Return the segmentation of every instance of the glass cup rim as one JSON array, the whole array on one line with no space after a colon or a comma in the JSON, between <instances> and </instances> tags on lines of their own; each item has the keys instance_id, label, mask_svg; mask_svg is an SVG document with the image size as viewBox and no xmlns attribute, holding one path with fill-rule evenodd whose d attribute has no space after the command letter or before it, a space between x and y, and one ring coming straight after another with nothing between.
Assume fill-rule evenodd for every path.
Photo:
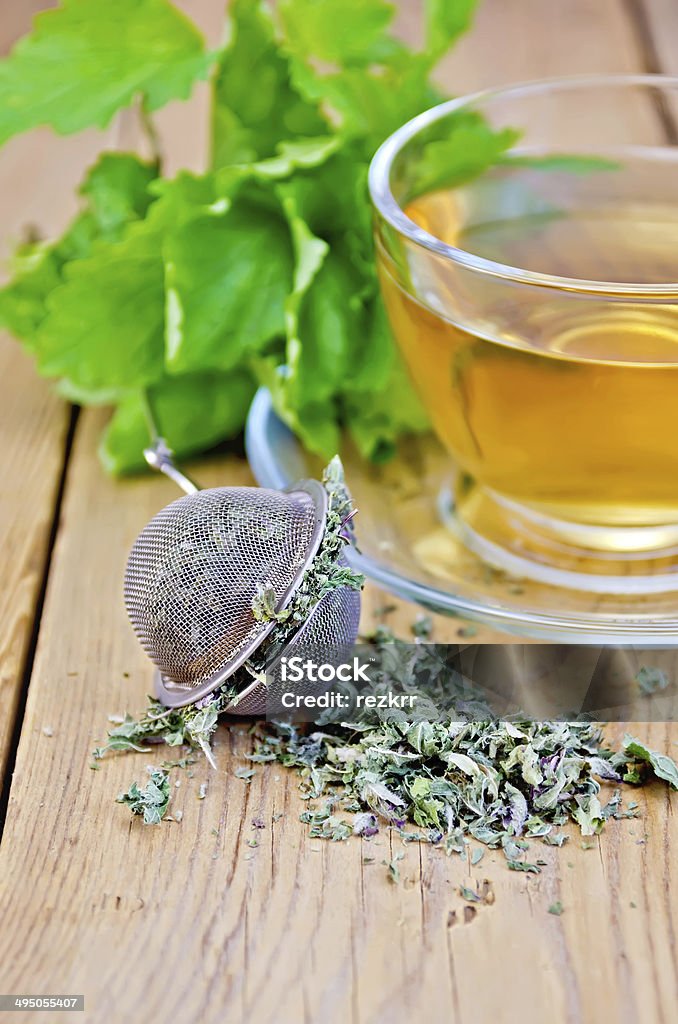
<instances>
[{"instance_id":1,"label":"glass cup rim","mask_svg":"<svg viewBox=\"0 0 678 1024\"><path fill-rule=\"evenodd\" d=\"M390 173L393 162L405 145L421 131L455 111L497 97L521 96L560 89L595 87L646 87L678 89L678 76L654 73L633 73L599 74L560 76L532 80L481 90L449 100L430 108L406 122L384 141L373 156L369 169L368 186L372 202L377 212L399 233L417 245L466 268L487 275L528 285L552 288L565 291L637 298L660 299L678 295L678 282L655 284L601 281L564 277L533 271L490 260L444 242L422 228L407 216L391 191Z\"/></svg>"}]
</instances>

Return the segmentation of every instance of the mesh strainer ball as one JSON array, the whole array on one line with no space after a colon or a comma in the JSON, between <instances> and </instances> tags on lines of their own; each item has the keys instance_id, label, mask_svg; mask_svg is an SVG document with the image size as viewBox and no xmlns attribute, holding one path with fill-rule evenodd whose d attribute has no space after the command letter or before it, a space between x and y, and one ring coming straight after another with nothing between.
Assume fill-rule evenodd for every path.
<instances>
[{"instance_id":1,"label":"mesh strainer ball","mask_svg":"<svg viewBox=\"0 0 678 1024\"><path fill-rule=\"evenodd\" d=\"M358 631L361 606L360 592L348 586L341 586L327 593L319 602L285 649L267 669L267 675L272 684L268 686L257 680L239 694L237 698L225 709L228 713L257 716L276 714L283 710L282 697L284 690L279 669L280 659L294 648L312 652L328 650L335 654L355 643ZM294 693L307 694L325 690L326 686L321 680L313 682L309 680L296 685Z\"/></svg>"},{"instance_id":2,"label":"mesh strainer ball","mask_svg":"<svg viewBox=\"0 0 678 1024\"><path fill-rule=\"evenodd\" d=\"M310 479L284 491L250 487L225 487L192 492L161 510L142 531L131 550L125 575L124 594L128 614L140 643L157 668L155 689L163 703L174 708L190 704L214 691L246 661L273 630L276 622L256 620L251 604L263 585L272 592L276 612L287 607L322 542L327 512L327 494L322 484ZM351 588L341 587L332 602L320 601L303 629L315 621L323 627L317 631L325 644L354 643L357 631L356 600L348 595ZM231 710L248 715L265 705L265 692L252 693L249 687L246 699Z\"/></svg>"}]
</instances>

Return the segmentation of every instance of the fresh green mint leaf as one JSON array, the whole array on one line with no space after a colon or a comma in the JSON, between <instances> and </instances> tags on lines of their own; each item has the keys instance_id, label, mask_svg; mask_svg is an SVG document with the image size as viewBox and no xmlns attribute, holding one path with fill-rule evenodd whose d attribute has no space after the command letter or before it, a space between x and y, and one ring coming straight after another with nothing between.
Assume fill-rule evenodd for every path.
<instances>
[{"instance_id":1,"label":"fresh green mint leaf","mask_svg":"<svg viewBox=\"0 0 678 1024\"><path fill-rule=\"evenodd\" d=\"M291 399L291 390L288 386L289 371L278 356L268 356L253 359L254 370L259 382L269 390L276 413L299 438L308 450L324 457L334 455L338 450L340 442L340 432L338 422L338 410L336 401L317 402L314 395L307 396L302 405L295 405Z\"/></svg>"},{"instance_id":2,"label":"fresh green mint leaf","mask_svg":"<svg viewBox=\"0 0 678 1024\"><path fill-rule=\"evenodd\" d=\"M426 40L426 52L431 63L435 63L456 41L458 37L469 29L477 6L477 0L425 0Z\"/></svg>"},{"instance_id":3,"label":"fresh green mint leaf","mask_svg":"<svg viewBox=\"0 0 678 1024\"><path fill-rule=\"evenodd\" d=\"M243 172L265 180L288 177L297 169L313 168L324 163L340 148L340 140L335 136L319 136L292 141L285 141L280 143L274 156L243 167Z\"/></svg>"},{"instance_id":4,"label":"fresh green mint leaf","mask_svg":"<svg viewBox=\"0 0 678 1024\"><path fill-rule=\"evenodd\" d=\"M273 156L282 142L299 137L315 136L326 132L328 127L316 104L301 96L292 84L288 58L280 49L276 41L273 20L267 8L256 0L235 0L229 6L231 38L220 58L215 83L212 131L213 163L215 167L260 160Z\"/></svg>"},{"instance_id":5,"label":"fresh green mint leaf","mask_svg":"<svg viewBox=\"0 0 678 1024\"><path fill-rule=\"evenodd\" d=\"M293 245L295 266L292 291L288 298L286 311L288 319L293 316L295 332L300 303L321 266L329 250L328 242L313 233L304 217L300 212L295 190L286 183L277 187L277 193L288 223Z\"/></svg>"},{"instance_id":6,"label":"fresh green mint leaf","mask_svg":"<svg viewBox=\"0 0 678 1024\"><path fill-rule=\"evenodd\" d=\"M80 188L80 193L85 199L85 208L79 213L61 238L53 244L35 243L20 246L13 259L14 278L0 293L0 323L31 347L35 336L47 313L46 299L63 281L63 271L67 263L88 256L96 239L116 240L121 237L128 223L143 218L152 199L149 189L157 170L131 154L104 153L88 172Z\"/></svg>"},{"instance_id":7,"label":"fresh green mint leaf","mask_svg":"<svg viewBox=\"0 0 678 1024\"><path fill-rule=\"evenodd\" d=\"M489 168L497 164L506 153L520 138L520 132L509 127L495 132L480 113L472 111L459 111L453 119L445 121L445 138L434 138L424 144L420 161L417 166L417 174L407 198L411 199L438 189L455 188L477 177ZM434 131L439 131L438 126L434 126Z\"/></svg>"},{"instance_id":8,"label":"fresh green mint leaf","mask_svg":"<svg viewBox=\"0 0 678 1024\"><path fill-rule=\"evenodd\" d=\"M223 214L201 217L168 234L164 246L167 294L167 323L166 356L168 369L172 372L209 368L230 369L261 349L264 344L285 330L285 301L292 288L293 254L289 228L282 215L253 199L239 196Z\"/></svg>"},{"instance_id":9,"label":"fresh green mint leaf","mask_svg":"<svg viewBox=\"0 0 678 1024\"><path fill-rule=\"evenodd\" d=\"M299 313L311 284L321 268L329 250L328 243L312 233L306 221L300 213L294 191L287 185L280 185L276 191L288 223L293 245L295 263L292 289L285 302L285 329L288 340L287 347L287 358L290 359L290 350L300 350L301 346L299 339ZM288 365L286 382L294 375L294 368Z\"/></svg>"},{"instance_id":10,"label":"fresh green mint leaf","mask_svg":"<svg viewBox=\"0 0 678 1024\"><path fill-rule=\"evenodd\" d=\"M70 263L65 270L64 281L48 296L46 317L37 333L33 347L41 374L65 378L77 389L86 392L104 389L109 393L147 386L163 376L164 324L164 273L158 235L143 222L132 225L122 242L99 243L88 257Z\"/></svg>"},{"instance_id":11,"label":"fresh green mint leaf","mask_svg":"<svg viewBox=\"0 0 678 1024\"><path fill-rule=\"evenodd\" d=\"M176 228L201 215L222 212L229 206L231 190L238 184L237 180L218 182L214 173L196 174L181 170L173 179L159 178L150 185L150 191L159 201L152 206L150 217L156 229Z\"/></svg>"},{"instance_id":12,"label":"fresh green mint leaf","mask_svg":"<svg viewBox=\"0 0 678 1024\"><path fill-rule=\"evenodd\" d=\"M372 236L372 219L367 186L367 164L357 147L343 143L339 151L333 152L324 151L326 159L316 158L323 155L316 150L315 166L297 166L295 174L276 184L276 192L281 198L289 219L290 215L285 203L290 203L294 220L303 221L312 235L335 247L339 247L362 277L358 294L363 299L376 293L377 285Z\"/></svg>"},{"instance_id":13,"label":"fresh green mint leaf","mask_svg":"<svg viewBox=\"0 0 678 1024\"><path fill-rule=\"evenodd\" d=\"M61 282L61 268L64 262L47 247L32 245L25 247L21 259L22 271L16 274L12 281L0 290L0 326L30 347L31 341L45 314L45 297Z\"/></svg>"},{"instance_id":14,"label":"fresh green mint leaf","mask_svg":"<svg viewBox=\"0 0 678 1024\"><path fill-rule=\"evenodd\" d=\"M297 63L294 67L294 80L298 88L310 101L322 104L331 111L342 134L355 141L360 140L364 160L368 161L379 144L403 123L439 101L441 97L428 80L428 65L412 54L398 64L374 67L348 67L339 72L326 73L311 65Z\"/></svg>"},{"instance_id":15,"label":"fresh green mint leaf","mask_svg":"<svg viewBox=\"0 0 678 1024\"><path fill-rule=\"evenodd\" d=\"M0 145L14 135L40 125L49 125L63 135L91 126L105 127L117 111L131 104L136 96L142 96L148 109L153 111L173 99L187 98L195 80L206 77L213 57L205 52L203 41L194 24L166 0L117 0L108 4L97 0L63 0L58 8L40 13L34 19L33 31L18 42L10 56L0 64Z\"/></svg>"},{"instance_id":16,"label":"fresh green mint leaf","mask_svg":"<svg viewBox=\"0 0 678 1024\"><path fill-rule=\"evenodd\" d=\"M558 153L543 155L517 154L502 158L501 163L511 166L524 167L533 169L574 174L588 174L598 172L615 171L620 169L622 165L617 161L593 155Z\"/></svg>"},{"instance_id":17,"label":"fresh green mint leaf","mask_svg":"<svg viewBox=\"0 0 678 1024\"><path fill-rule=\"evenodd\" d=\"M384 36L393 18L396 8L383 0L316 0L310 3L306 0L281 0L278 6L285 32L286 43L290 50L304 59L313 58L330 64L345 65L363 65L378 61L391 54L398 44Z\"/></svg>"},{"instance_id":18,"label":"fresh green mint leaf","mask_svg":"<svg viewBox=\"0 0 678 1024\"><path fill-rule=\"evenodd\" d=\"M89 213L78 216L58 242L52 244L38 243L28 243L19 247L12 262L13 278L0 292L0 324L31 348L37 331L46 316L46 299L62 281L63 269L68 261L87 255L97 231L95 222Z\"/></svg>"},{"instance_id":19,"label":"fresh green mint leaf","mask_svg":"<svg viewBox=\"0 0 678 1024\"><path fill-rule=\"evenodd\" d=\"M149 188L157 176L157 166L143 162L134 154L106 152L102 154L97 162L89 171L79 191L85 198L102 238L117 238L131 220L143 219L153 198Z\"/></svg>"},{"instance_id":20,"label":"fresh green mint leaf","mask_svg":"<svg viewBox=\"0 0 678 1024\"><path fill-rule=\"evenodd\" d=\"M394 453L397 440L408 433L420 433L428 428L428 418L412 386L398 353L393 348L390 354L388 376L383 386L367 397L363 394L347 392L343 405L348 429L362 456L376 462L384 462L391 458Z\"/></svg>"},{"instance_id":21,"label":"fresh green mint leaf","mask_svg":"<svg viewBox=\"0 0 678 1024\"><path fill-rule=\"evenodd\" d=\"M288 338L287 353L288 376L285 382L294 404L301 405L309 394L320 402L340 390L350 368L350 361L355 340L360 338L363 306L358 296L362 282L349 262L342 258L337 249L331 247L302 300L295 332Z\"/></svg>"},{"instance_id":22,"label":"fresh green mint leaf","mask_svg":"<svg viewBox=\"0 0 678 1024\"><path fill-rule=\"evenodd\" d=\"M393 386L397 389L397 397L404 398L409 406L410 386L406 374L398 374L400 358L394 347L390 328L381 296L377 291L365 304L365 311L360 331L354 339L350 366L346 379L346 393L350 395L376 393L383 393Z\"/></svg>"},{"instance_id":23,"label":"fresh green mint leaf","mask_svg":"<svg viewBox=\"0 0 678 1024\"><path fill-rule=\"evenodd\" d=\"M208 372L168 377L149 388L149 395L160 427L170 446L179 458L184 458L234 436L243 428L247 411L254 392L254 381L247 369L239 369L230 373ZM121 401L103 436L99 451L104 466L110 473L117 474L143 469L145 465L143 450L149 442L148 429L142 396L134 392Z\"/></svg>"},{"instance_id":24,"label":"fresh green mint leaf","mask_svg":"<svg viewBox=\"0 0 678 1024\"><path fill-rule=\"evenodd\" d=\"M361 140L364 160L369 160L376 146L399 125L436 102L441 97L428 81L431 66L440 54L431 55L414 52L388 33L395 7L381 0L347 0L307 0L283 0L278 7L283 31L282 46L290 58L291 79L295 90L311 104L327 112L330 124L344 137ZM435 20L438 36L444 31L437 14Z\"/></svg>"}]
</instances>

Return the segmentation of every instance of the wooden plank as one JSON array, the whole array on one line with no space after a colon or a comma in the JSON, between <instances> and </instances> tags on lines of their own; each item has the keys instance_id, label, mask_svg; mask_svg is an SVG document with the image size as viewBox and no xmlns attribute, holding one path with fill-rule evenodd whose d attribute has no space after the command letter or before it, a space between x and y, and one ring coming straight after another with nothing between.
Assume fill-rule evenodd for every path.
<instances>
[{"instance_id":1,"label":"wooden plank","mask_svg":"<svg viewBox=\"0 0 678 1024\"><path fill-rule=\"evenodd\" d=\"M678 74L678 7L670 0L627 0L627 10L642 50L642 58L645 71L673 75ZM655 108L664 132L665 139L674 145L678 145L678 92L674 88L671 93L666 93Z\"/></svg>"},{"instance_id":2,"label":"wooden plank","mask_svg":"<svg viewBox=\"0 0 678 1024\"><path fill-rule=\"evenodd\" d=\"M520 0L511 4L501 0L484 0L479 5L473 30L461 40L439 65L435 74L446 94L462 95L484 89L542 78L645 70L645 49L631 0L572 0L544 3L540 0ZM558 123L558 140L562 145L578 145L588 135L601 142L606 129L615 139L621 122L633 127L635 139L662 137L652 104L645 97L610 94L601 98L589 126L585 104L570 108ZM400 30L406 38L418 38L421 15L420 4L403 4L400 18ZM604 101L608 118L601 120L600 111Z\"/></svg>"},{"instance_id":3,"label":"wooden plank","mask_svg":"<svg viewBox=\"0 0 678 1024\"><path fill-rule=\"evenodd\" d=\"M176 492L165 480L145 478L120 484L104 479L93 455L102 415L86 412L76 444L45 609L0 860L0 905L5 926L0 937L0 988L84 991L91 1020L125 1019L141 1008L150 1020L215 1021L371 1020L422 1019L430 1013L461 1021L502 1019L503 1007L520 1003L523 1021L593 1020L605 1010L612 1020L668 1021L675 996L675 909L670 900L678 826L663 788L640 793L643 819L614 824L589 852L574 837L567 851L544 850L549 866L537 879L507 872L502 855L488 853L477 868L432 848L403 847L402 886L390 885L380 861L391 858L393 839L332 845L308 840L294 776L277 767L261 767L250 786L232 774L251 744L246 732L218 731L216 774L200 764L174 795L174 807L185 812L182 822L146 829L112 804L112 796L167 752L110 759L99 772L88 772L89 751L105 730L107 714L140 704L149 686L149 668L126 622L119 595L126 552L140 526ZM497 898L466 925L458 885L489 878ZM250 482L242 462L231 460L198 466L195 472L206 484ZM658 749L670 750L675 728L638 727ZM248 846L254 816L266 822L255 851ZM559 898L567 909L560 919L547 914L548 905ZM208 799L197 800L200 782L208 782Z\"/></svg>"},{"instance_id":4,"label":"wooden plank","mask_svg":"<svg viewBox=\"0 0 678 1024\"><path fill-rule=\"evenodd\" d=\"M457 94L514 82L565 75L642 70L641 45L625 0L559 0L546 4L538 0L520 0L516 3L507 3L500 0L485 0L480 3L474 28L445 59L440 68L440 77L445 86ZM414 15L408 4L406 9Z\"/></svg>"},{"instance_id":5,"label":"wooden plank","mask_svg":"<svg viewBox=\"0 0 678 1024\"><path fill-rule=\"evenodd\" d=\"M251 744L246 732L218 731L216 774L201 764L174 794L174 808L184 810L183 821L146 829L111 802L111 797L167 752L120 757L89 773L88 752L105 731L107 714L139 706L149 686L149 668L126 622L120 596L125 555L139 527L177 492L164 480L142 479L116 484L104 478L93 454L102 422L101 413L85 413L76 442L41 630L0 859L0 991L85 991L88 1018L96 1021L144 1018L187 1022L400 1021L432 1018L455 1021L594 1022L600 1018L658 1024L672 1020L676 997L676 912L669 895L675 880L678 819L663 788L654 786L639 795L643 819L616 823L586 852L574 836L568 850L543 852L550 865L537 878L507 872L502 855L488 853L477 867L429 848L403 847L402 885L390 885L381 861L392 856L388 837L331 845L311 840L297 818L301 808L295 777L276 766L259 767L250 785L232 775ZM501 77L502 62L515 61L509 41L530 38L535 54L554 72L564 69L564 21L577 22L603 64L629 32L621 4L570 1L561 20L540 31L545 4L487 2L499 21L488 21L464 51ZM466 924L458 885L489 878L496 900ZM197 466L194 474L207 483L248 483L247 469L237 459ZM656 748L671 751L677 731L665 726L637 728ZM256 850L248 847L254 816L265 821ZM415 610L401 604L397 625L404 630ZM442 626L438 639L456 636L457 623ZM566 907L561 918L546 913L556 899ZM207 799L197 800L198 785L208 781ZM518 71L528 78L529 61Z\"/></svg>"},{"instance_id":6,"label":"wooden plank","mask_svg":"<svg viewBox=\"0 0 678 1024\"><path fill-rule=\"evenodd\" d=\"M678 6L671 0L630 0L632 13L635 17L639 35L643 41L648 69L674 75L678 73Z\"/></svg>"},{"instance_id":7,"label":"wooden plank","mask_svg":"<svg viewBox=\"0 0 678 1024\"><path fill-rule=\"evenodd\" d=\"M70 414L67 404L57 399L47 384L39 379L30 360L10 338L0 335L0 529L3 542L0 566L3 581L0 608L4 628L0 648L0 784L3 777L20 696L23 671L43 579ZM133 114L125 113L107 132L89 131L65 139L43 129L10 140L0 155L0 222L4 227L0 241L0 259L3 263L29 227L47 239L58 235L76 211L78 203L77 187L86 167L94 162L102 147L133 148L139 144L139 129ZM204 140L192 125L205 125L205 119L194 115L196 106L205 108L206 86L187 104L171 104L163 116L172 118L186 153L204 153ZM0 23L0 53L7 53L20 36L29 30L34 13L54 5L50 0L9 3ZM213 46L218 42L222 14L215 4L185 0L182 7L194 18Z\"/></svg>"},{"instance_id":8,"label":"wooden plank","mask_svg":"<svg viewBox=\"0 0 678 1024\"><path fill-rule=\"evenodd\" d=\"M15 718L20 700L23 676L44 575L69 419L68 407L51 393L46 383L39 380L29 359L7 335L0 334L0 566L3 585L0 594L0 620L4 624L0 643L0 785L10 751ZM4 152L0 164L0 220L4 228L2 246L6 247L9 235L18 234L20 218L26 216L25 205L16 201L22 193L22 184L34 178L37 150L24 148L20 154L18 149ZM3 16L0 26L0 53L6 53L29 25L31 15L42 5L31 1L21 5L14 4Z\"/></svg>"},{"instance_id":9,"label":"wooden plank","mask_svg":"<svg viewBox=\"0 0 678 1024\"><path fill-rule=\"evenodd\" d=\"M15 719L20 699L25 663L32 635L34 619L42 585L63 462L69 416L68 407L51 393L46 383L37 379L32 363L13 341L0 333L0 533L2 540L0 551L0 620L4 624L0 644L0 782L9 754Z\"/></svg>"}]
</instances>

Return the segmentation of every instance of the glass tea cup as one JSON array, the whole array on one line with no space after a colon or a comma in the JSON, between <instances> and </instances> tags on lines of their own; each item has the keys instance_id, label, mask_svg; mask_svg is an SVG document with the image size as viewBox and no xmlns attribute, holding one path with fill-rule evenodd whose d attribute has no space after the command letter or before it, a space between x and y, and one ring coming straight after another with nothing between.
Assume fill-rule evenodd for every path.
<instances>
[{"instance_id":1,"label":"glass tea cup","mask_svg":"<svg viewBox=\"0 0 678 1024\"><path fill-rule=\"evenodd\" d=\"M515 574L585 590L641 594L678 589L678 131L678 78L643 75L570 78L513 86L443 103L402 126L378 151L369 170L378 263L383 295L394 335L432 426L454 461L456 480L449 520L464 542L484 559Z\"/></svg>"}]
</instances>

